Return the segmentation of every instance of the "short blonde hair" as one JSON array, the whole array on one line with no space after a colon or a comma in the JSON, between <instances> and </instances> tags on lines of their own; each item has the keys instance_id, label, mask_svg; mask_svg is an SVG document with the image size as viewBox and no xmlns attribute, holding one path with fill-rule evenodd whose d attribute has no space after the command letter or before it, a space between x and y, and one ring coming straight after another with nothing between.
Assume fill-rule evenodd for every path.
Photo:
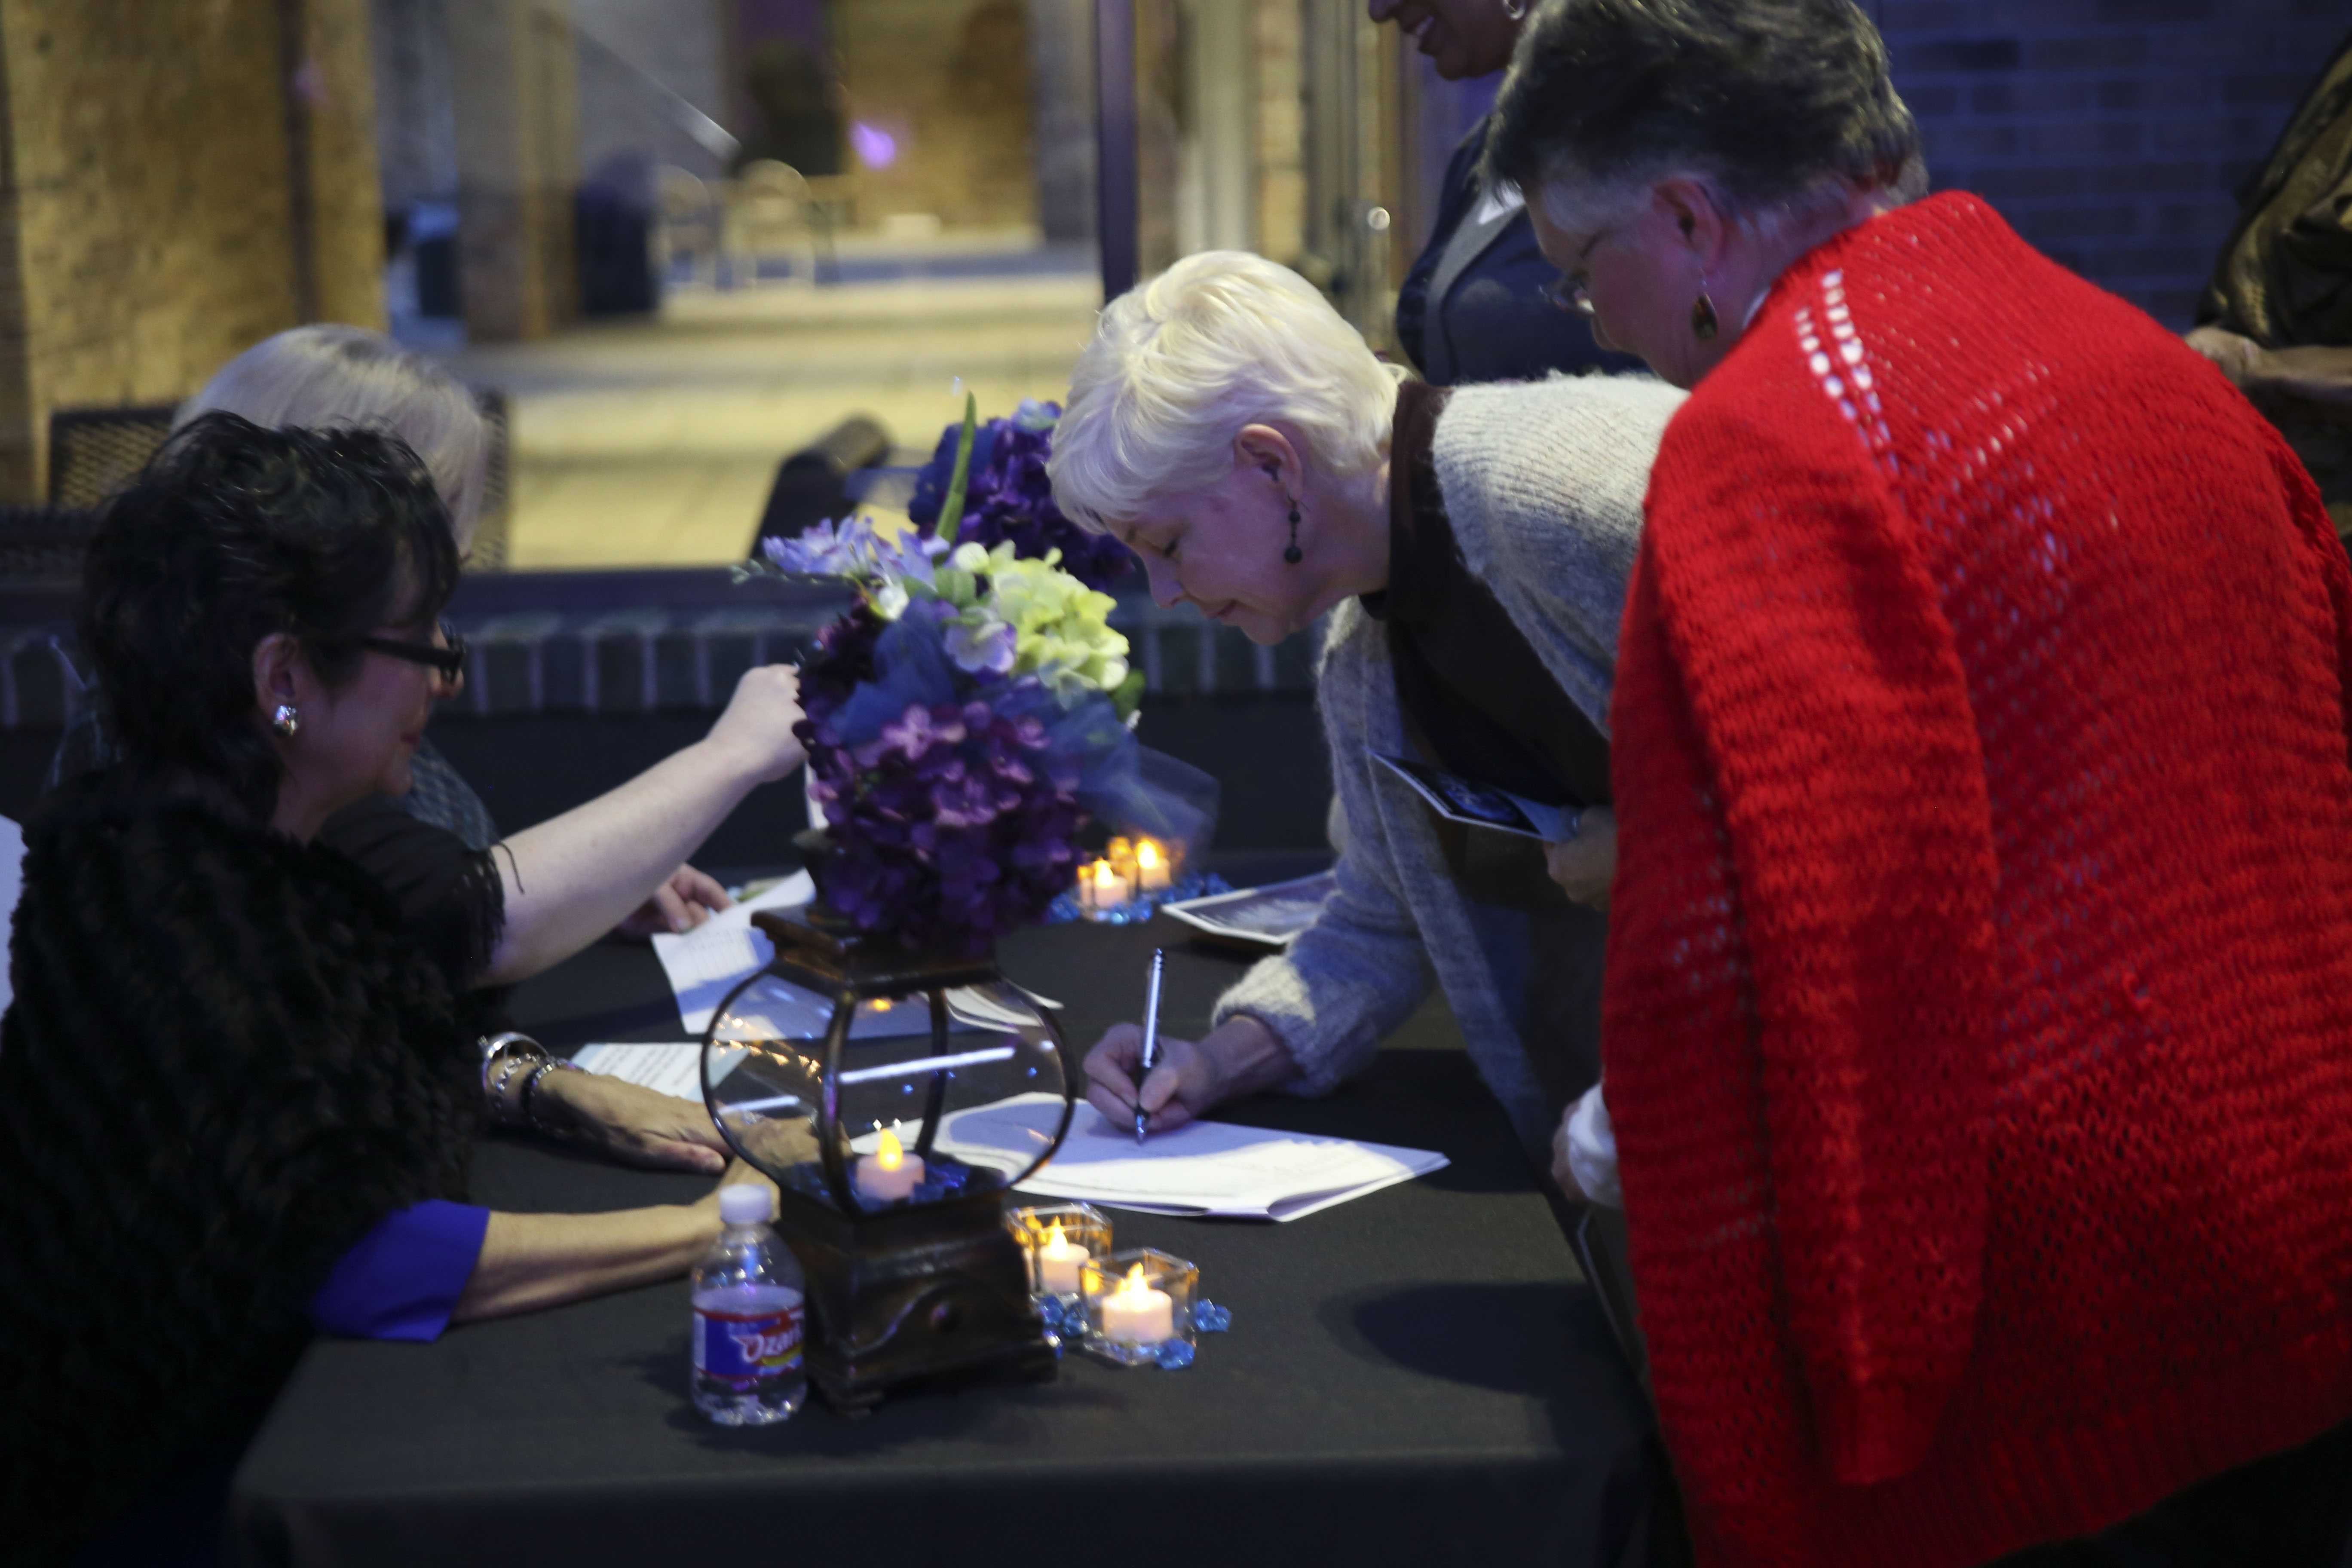
<instances>
[{"instance_id":1,"label":"short blonde hair","mask_svg":"<svg viewBox=\"0 0 2352 1568\"><path fill-rule=\"evenodd\" d=\"M1192 255L1111 302L1099 315L1094 336L1076 362L1066 412L1055 430L1048 470L1057 505L1072 520L1095 530L1140 515L1151 499L1196 492L1230 474L1237 433L1251 423L1284 426L1303 441L1307 460L1342 477L1370 471L1387 447L1400 373L1377 360L1360 335L1314 287L1294 271L1248 252L1212 251Z\"/></svg>"},{"instance_id":2,"label":"short blonde hair","mask_svg":"<svg viewBox=\"0 0 2352 1568\"><path fill-rule=\"evenodd\" d=\"M461 553L470 546L486 488L490 442L488 426L469 388L441 365L377 332L353 326L320 323L278 332L229 361L174 416L175 430L205 413L226 410L268 428L357 426L389 434L406 443L424 464L450 514L451 527Z\"/></svg>"}]
</instances>

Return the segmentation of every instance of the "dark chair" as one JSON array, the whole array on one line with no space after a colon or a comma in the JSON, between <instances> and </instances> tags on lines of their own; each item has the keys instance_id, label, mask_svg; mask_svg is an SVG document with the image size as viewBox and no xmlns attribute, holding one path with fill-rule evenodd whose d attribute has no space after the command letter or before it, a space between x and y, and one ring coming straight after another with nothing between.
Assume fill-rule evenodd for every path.
<instances>
[{"instance_id":1,"label":"dark chair","mask_svg":"<svg viewBox=\"0 0 2352 1568\"><path fill-rule=\"evenodd\" d=\"M845 518L855 509L846 487L849 475L886 461L892 447L887 430L870 416L858 415L847 418L781 463L752 544L756 555L760 540L771 537L794 537L814 522Z\"/></svg>"},{"instance_id":2,"label":"dark chair","mask_svg":"<svg viewBox=\"0 0 2352 1568\"><path fill-rule=\"evenodd\" d=\"M176 405L55 410L49 416L49 467L47 497L51 507L87 508L95 506L123 487L145 467L170 432Z\"/></svg>"},{"instance_id":3,"label":"dark chair","mask_svg":"<svg viewBox=\"0 0 2352 1568\"><path fill-rule=\"evenodd\" d=\"M79 577L82 556L98 513L91 508L0 506L0 583L17 584L32 583L72 583Z\"/></svg>"}]
</instances>

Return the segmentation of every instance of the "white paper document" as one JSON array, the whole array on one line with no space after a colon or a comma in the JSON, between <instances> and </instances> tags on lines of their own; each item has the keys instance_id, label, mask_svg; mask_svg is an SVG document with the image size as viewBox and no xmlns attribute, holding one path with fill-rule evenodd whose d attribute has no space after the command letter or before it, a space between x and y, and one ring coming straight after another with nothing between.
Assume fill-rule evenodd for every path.
<instances>
[{"instance_id":1,"label":"white paper document","mask_svg":"<svg viewBox=\"0 0 2352 1568\"><path fill-rule=\"evenodd\" d=\"M655 934L651 942L677 998L684 1031L698 1035L705 1032L718 1005L735 984L770 963L773 951L768 938L751 925L753 912L806 905L816 896L813 879L803 870L750 899L717 913L690 932Z\"/></svg>"},{"instance_id":2,"label":"white paper document","mask_svg":"<svg viewBox=\"0 0 2352 1568\"><path fill-rule=\"evenodd\" d=\"M577 1067L671 1095L697 1100L702 1099L701 1068L702 1045L698 1042L621 1043L587 1044L574 1052L572 1059ZM722 1080L744 1054L736 1050L721 1059L716 1076Z\"/></svg>"},{"instance_id":3,"label":"white paper document","mask_svg":"<svg viewBox=\"0 0 2352 1568\"><path fill-rule=\"evenodd\" d=\"M652 942L676 998L684 1032L706 1034L718 1007L735 986L767 965L774 956L771 940L751 923L754 911L803 907L815 898L813 881L804 870L711 918L690 932L653 936ZM851 1038L859 1040L923 1034L930 1027L927 1005L919 998L896 1003L868 1002L853 1023ZM945 993L955 1031L1018 1028L1033 1020L976 987L956 987ZM806 1017L771 1018L768 1025L772 1035L822 1036L831 1018L830 1003L813 997L814 1010ZM1058 1002L1013 986L1014 991L1040 1008L1059 1009ZM772 1015L778 997L767 1004Z\"/></svg>"},{"instance_id":4,"label":"white paper document","mask_svg":"<svg viewBox=\"0 0 2352 1568\"><path fill-rule=\"evenodd\" d=\"M1442 1168L1448 1163L1442 1153L1340 1139L1323 1139L1205 1121L1135 1143L1132 1125L1115 1125L1083 1102L1076 1109L1068 1136L1050 1163L1020 1184L1024 1192L1151 1213L1290 1220ZM1007 1154L1028 1158L1049 1142L1063 1102L1054 1094L1029 1094L950 1115L937 1141L938 1150L980 1163L1002 1165Z\"/></svg>"}]
</instances>

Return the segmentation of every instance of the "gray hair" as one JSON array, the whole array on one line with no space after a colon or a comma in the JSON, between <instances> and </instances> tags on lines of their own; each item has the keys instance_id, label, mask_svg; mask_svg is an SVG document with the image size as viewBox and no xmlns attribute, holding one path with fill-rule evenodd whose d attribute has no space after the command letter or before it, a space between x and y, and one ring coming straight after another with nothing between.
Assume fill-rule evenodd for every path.
<instances>
[{"instance_id":1,"label":"gray hair","mask_svg":"<svg viewBox=\"0 0 2352 1568\"><path fill-rule=\"evenodd\" d=\"M1055 428L1047 468L1056 503L1071 520L1095 531L1137 517L1152 500L1202 489L1232 471L1238 432L1253 423L1286 424L1299 437L1308 460L1343 477L1372 470L1386 448L1397 393L1398 373L1380 363L1360 334L1298 273L1252 253L1211 250L1192 255L1111 302L1098 315L1095 334L1076 361L1066 408Z\"/></svg>"},{"instance_id":2,"label":"gray hair","mask_svg":"<svg viewBox=\"0 0 2352 1568\"><path fill-rule=\"evenodd\" d=\"M1925 187L1925 169L1916 121L1892 86L1885 41L1853 0L1548 0L1527 26L1496 105L1484 170L1490 182L1516 184L1567 229L1599 227L1635 205L1653 181L1678 174L1701 178L1732 216L1764 228L1853 188L1880 189L1897 205Z\"/></svg>"},{"instance_id":3,"label":"gray hair","mask_svg":"<svg viewBox=\"0 0 2352 1568\"><path fill-rule=\"evenodd\" d=\"M352 326L320 323L281 331L233 358L176 413L175 430L208 412L229 411L267 428L360 426L388 434L404 442L424 464L450 514L451 527L461 553L469 546L483 499L490 444L488 428L471 391L446 368L377 332Z\"/></svg>"}]
</instances>

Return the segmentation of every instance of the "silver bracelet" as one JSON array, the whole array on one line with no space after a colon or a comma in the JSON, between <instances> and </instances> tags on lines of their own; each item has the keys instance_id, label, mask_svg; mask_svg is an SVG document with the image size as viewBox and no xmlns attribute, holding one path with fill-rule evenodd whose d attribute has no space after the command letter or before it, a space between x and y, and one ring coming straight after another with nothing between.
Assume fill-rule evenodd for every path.
<instances>
[{"instance_id":1,"label":"silver bracelet","mask_svg":"<svg viewBox=\"0 0 2352 1568\"><path fill-rule=\"evenodd\" d=\"M541 1079L551 1071L583 1071L567 1058L548 1058L538 1062L524 1078L519 1095L521 1121L541 1133L554 1137L566 1137L573 1129L551 1124L541 1115L534 1095Z\"/></svg>"},{"instance_id":2,"label":"silver bracelet","mask_svg":"<svg viewBox=\"0 0 2352 1568\"><path fill-rule=\"evenodd\" d=\"M487 1110L494 1121L509 1125L519 1121L506 1097L506 1089L517 1072L527 1067L550 1059L547 1050L530 1037L511 1031L481 1040L482 1058L481 1079Z\"/></svg>"}]
</instances>

